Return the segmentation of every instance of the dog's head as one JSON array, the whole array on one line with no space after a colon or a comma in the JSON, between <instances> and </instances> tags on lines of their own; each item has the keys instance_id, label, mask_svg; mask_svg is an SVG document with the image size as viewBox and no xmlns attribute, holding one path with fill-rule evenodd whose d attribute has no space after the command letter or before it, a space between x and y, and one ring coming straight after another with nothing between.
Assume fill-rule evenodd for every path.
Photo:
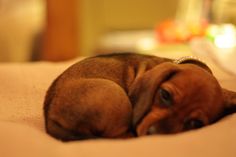
<instances>
[{"instance_id":1,"label":"dog's head","mask_svg":"<svg viewBox=\"0 0 236 157\"><path fill-rule=\"evenodd\" d=\"M210 69L202 62L198 60L190 58L190 59L179 60L174 62L168 62L160 64L149 70L137 78L131 88L129 95L134 106L133 115L133 125L136 130L138 136L149 134L164 133L176 133L193 129L197 129L214 122L226 114L230 113L236 105L236 93L221 88L215 77L212 74Z\"/></svg>"}]
</instances>

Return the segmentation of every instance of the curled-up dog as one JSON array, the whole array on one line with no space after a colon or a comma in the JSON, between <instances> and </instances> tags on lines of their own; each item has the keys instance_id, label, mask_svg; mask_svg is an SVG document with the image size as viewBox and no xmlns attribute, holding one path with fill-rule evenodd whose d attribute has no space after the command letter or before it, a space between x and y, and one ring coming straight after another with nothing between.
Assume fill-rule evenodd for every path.
<instances>
[{"instance_id":1,"label":"curled-up dog","mask_svg":"<svg viewBox=\"0 0 236 157\"><path fill-rule=\"evenodd\" d=\"M52 136L64 141L94 138L123 138L147 135L152 134L165 134L176 133L199 128L215 122L224 116L235 111L236 105L236 94L221 87L209 68L206 64L192 57L185 57L174 61L170 59L153 56L129 53L111 54L87 58L73 65L63 72L52 84L48 90L45 98L44 107L44 111L46 130Z\"/></svg>"}]
</instances>

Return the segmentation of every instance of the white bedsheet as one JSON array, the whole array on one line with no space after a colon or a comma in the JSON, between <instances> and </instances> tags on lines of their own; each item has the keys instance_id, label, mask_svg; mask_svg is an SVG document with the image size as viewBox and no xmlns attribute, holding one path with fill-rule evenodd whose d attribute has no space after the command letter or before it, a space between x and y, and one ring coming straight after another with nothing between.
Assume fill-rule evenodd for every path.
<instances>
[{"instance_id":1,"label":"white bedsheet","mask_svg":"<svg viewBox=\"0 0 236 157\"><path fill-rule=\"evenodd\" d=\"M231 115L217 123L199 130L192 131L175 135L158 135L126 140L97 140L81 141L65 143L54 139L45 133L43 115L43 102L46 90L52 81L71 64L76 60L70 62L56 63L43 62L33 63L18 63L0 64L0 152L0 157L9 157L13 156L20 157L34 156L45 157L79 157L93 156L100 157L129 157L133 156L138 157L144 156L153 157L212 157L235 157L236 153L236 114ZM221 71L210 63L214 72L224 88L225 87L236 91L236 78Z\"/></svg>"}]
</instances>

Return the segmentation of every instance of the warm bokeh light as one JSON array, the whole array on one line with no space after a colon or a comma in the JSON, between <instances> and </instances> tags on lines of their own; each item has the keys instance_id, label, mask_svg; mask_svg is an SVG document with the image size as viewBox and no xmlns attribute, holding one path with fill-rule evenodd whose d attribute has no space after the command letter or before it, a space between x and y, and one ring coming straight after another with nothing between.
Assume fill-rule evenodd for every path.
<instances>
[{"instance_id":1,"label":"warm bokeh light","mask_svg":"<svg viewBox=\"0 0 236 157\"><path fill-rule=\"evenodd\" d=\"M141 38L141 39L137 41L136 46L138 50L142 51L151 50L155 48L157 44L157 41L153 38L148 37L144 38Z\"/></svg>"},{"instance_id":2,"label":"warm bokeh light","mask_svg":"<svg viewBox=\"0 0 236 157\"><path fill-rule=\"evenodd\" d=\"M211 25L207 30L206 36L214 43L216 47L221 48L227 49L228 48L234 48L236 45L236 29L234 25L230 24L224 24L220 25Z\"/></svg>"}]
</instances>

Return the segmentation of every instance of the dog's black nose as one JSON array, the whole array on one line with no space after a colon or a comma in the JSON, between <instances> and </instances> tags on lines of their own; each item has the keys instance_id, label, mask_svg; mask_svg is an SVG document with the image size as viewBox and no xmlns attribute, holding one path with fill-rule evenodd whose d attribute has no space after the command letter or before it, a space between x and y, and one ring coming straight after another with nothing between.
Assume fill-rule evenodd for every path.
<instances>
[{"instance_id":1,"label":"dog's black nose","mask_svg":"<svg viewBox=\"0 0 236 157\"><path fill-rule=\"evenodd\" d=\"M157 130L155 126L152 125L151 128L150 126L147 132L148 136L149 135L157 134Z\"/></svg>"},{"instance_id":2,"label":"dog's black nose","mask_svg":"<svg viewBox=\"0 0 236 157\"><path fill-rule=\"evenodd\" d=\"M186 130L197 129L203 127L204 125L203 121L198 119L189 119L191 120L187 120L184 124L184 129Z\"/></svg>"}]
</instances>

